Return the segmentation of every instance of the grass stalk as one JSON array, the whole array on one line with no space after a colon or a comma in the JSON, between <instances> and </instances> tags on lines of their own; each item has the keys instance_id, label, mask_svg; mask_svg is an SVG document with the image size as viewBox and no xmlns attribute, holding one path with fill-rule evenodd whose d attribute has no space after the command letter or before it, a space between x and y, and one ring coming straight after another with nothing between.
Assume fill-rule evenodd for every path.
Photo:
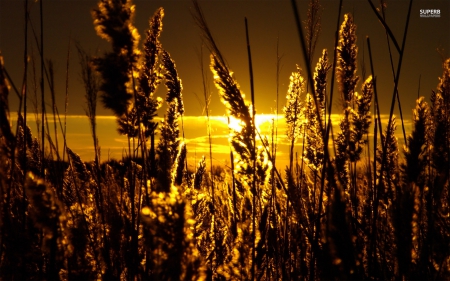
<instances>
[{"instance_id":1,"label":"grass stalk","mask_svg":"<svg viewBox=\"0 0 450 281\"><path fill-rule=\"evenodd\" d=\"M395 38L395 37L387 24L384 19L379 13L377 9L373 4L371 0L368 0L368 2L373 11L385 29L392 41L398 52L400 53L402 52L400 47Z\"/></svg>"},{"instance_id":2,"label":"grass stalk","mask_svg":"<svg viewBox=\"0 0 450 281\"><path fill-rule=\"evenodd\" d=\"M401 104L401 102L397 89L397 95L396 93L398 105L400 117L402 125L402 129L404 140L405 145L407 140L405 129L403 115ZM386 28L386 40L388 47L389 56L390 60L391 69L394 81L395 81L396 77L395 78L395 73L392 55L390 43L389 39L389 35ZM381 10L384 21L386 21L385 9L385 5L381 5Z\"/></svg>"},{"instance_id":3,"label":"grass stalk","mask_svg":"<svg viewBox=\"0 0 450 281\"><path fill-rule=\"evenodd\" d=\"M36 61L34 53L34 48L31 48L31 52L32 70L33 93L33 99L34 115L36 124L37 132L37 136L40 136L40 127L39 108L38 87L37 77L36 72Z\"/></svg>"},{"instance_id":4,"label":"grass stalk","mask_svg":"<svg viewBox=\"0 0 450 281\"><path fill-rule=\"evenodd\" d=\"M3 133L7 140L7 144L11 149L11 157L10 178L8 184L8 189L6 193L6 199L5 206L9 206L10 202L11 195L11 191L12 191L15 178L16 156L16 150L17 140L15 136L17 136L19 129L19 122L16 128L16 135L14 136L10 129ZM0 63L1 70L6 77L12 86L12 87L19 98L18 117L21 113L22 101L22 97L19 92L13 81L9 75L6 69L4 67L2 60ZM9 111L5 113L7 119L9 115ZM5 213L6 215L6 210Z\"/></svg>"},{"instance_id":5,"label":"grass stalk","mask_svg":"<svg viewBox=\"0 0 450 281\"><path fill-rule=\"evenodd\" d=\"M233 202L234 216L234 221L232 227L232 231L235 238L237 235L237 215L238 211L237 206L237 201L236 182L235 174L234 157L233 152L231 148L230 146L230 161L232 181ZM230 125L230 119L228 115L227 118L228 125Z\"/></svg>"},{"instance_id":6,"label":"grass stalk","mask_svg":"<svg viewBox=\"0 0 450 281\"><path fill-rule=\"evenodd\" d=\"M25 17L24 40L24 72L22 88L22 93L24 113L24 122L23 127L26 128L27 126L27 85L28 63L28 12L28 0L24 2ZM27 161L26 154L25 152L23 160L22 158L23 164L24 174L26 174L27 166ZM24 130L24 139L27 139L27 130ZM23 147L23 151L26 151L26 142L24 142ZM25 188L23 191L24 201L25 199Z\"/></svg>"},{"instance_id":7,"label":"grass stalk","mask_svg":"<svg viewBox=\"0 0 450 281\"><path fill-rule=\"evenodd\" d=\"M420 88L421 78L421 74L419 75L418 90L417 95L417 99L419 99L420 95ZM406 141L405 144L406 146Z\"/></svg>"},{"instance_id":8,"label":"grass stalk","mask_svg":"<svg viewBox=\"0 0 450 281\"><path fill-rule=\"evenodd\" d=\"M382 133L381 119L380 114L378 99L377 87L376 78L374 70L370 40L367 36L367 42L369 54L370 65L371 73L373 78L374 92L374 114L375 118L374 125L374 146L373 179L373 196L372 200L373 208L373 213L371 229L370 240L370 244L368 256L369 256L369 272L374 272L374 267L376 259L376 252L377 230L376 226L378 217L378 207L379 201L377 179L377 166L376 162L377 156L377 151L378 129ZM385 146L384 142L380 142L383 148Z\"/></svg>"},{"instance_id":9,"label":"grass stalk","mask_svg":"<svg viewBox=\"0 0 450 281\"><path fill-rule=\"evenodd\" d=\"M245 18L245 24L246 38L249 68L250 86L251 95L252 113L253 131L252 129L253 149L251 157L253 164L252 173L253 171L252 180L252 191L253 195L252 200L253 208L252 221L252 238L253 242L252 255L252 266L251 275L252 280L255 280L256 256L256 198L257 194L256 185L256 136L255 131L256 125L255 121L256 111L254 95L254 86L252 61L250 43L249 39L248 24L247 18Z\"/></svg>"},{"instance_id":10,"label":"grass stalk","mask_svg":"<svg viewBox=\"0 0 450 281\"><path fill-rule=\"evenodd\" d=\"M207 119L207 131L209 148L210 168L211 179L212 187L211 186L212 194L212 200L214 206L215 204L215 188L213 172L213 164L212 147L211 124L210 119L209 106L211 99L211 95L210 97L209 92L208 79L207 72L204 71L203 52L203 48L201 48L200 56L201 72L202 78L203 94L205 102L205 112Z\"/></svg>"},{"instance_id":11,"label":"grass stalk","mask_svg":"<svg viewBox=\"0 0 450 281\"><path fill-rule=\"evenodd\" d=\"M324 146L324 155L322 172L321 183L321 188L319 198L319 203L318 218L316 222L314 237L312 244L313 252L316 252L320 229L320 220L322 209L323 196L325 184L325 174L327 170L327 164L332 168L330 163L328 146L329 134L331 127L331 109L333 94L333 90L334 78L337 56L338 36L340 16L341 14L342 0L339 3L337 26L335 37L334 57L332 75L330 94L329 111L328 109L329 120L326 132L324 129L324 124L320 115L318 103L312 76L311 66L307 63L307 73L312 89L320 130L323 134ZM305 61L307 61L307 55L305 45L305 41L302 30L300 18L295 0L291 1L293 7L294 15L301 44ZM315 279L315 274L314 267L310 267L310 273L309 277L311 281ZM311 264L315 264L315 257L313 254ZM336 183L331 182L332 185Z\"/></svg>"},{"instance_id":12,"label":"grass stalk","mask_svg":"<svg viewBox=\"0 0 450 281\"><path fill-rule=\"evenodd\" d=\"M45 68L44 59L44 40L43 17L43 0L40 3L40 26L41 30L40 43L40 54L41 72L40 70L41 76L40 82L41 92L41 118L42 122L41 127L41 162L42 160L41 167L41 176L45 181L45 167L44 163L45 155L45 129L44 125L45 115L45 104L44 81L44 66Z\"/></svg>"},{"instance_id":13,"label":"grass stalk","mask_svg":"<svg viewBox=\"0 0 450 281\"><path fill-rule=\"evenodd\" d=\"M68 48L66 59L66 71L65 96L64 117L64 127L62 130L63 137L64 139L64 143L62 160L64 163L65 159L67 144L66 138L67 126L67 118L69 99L69 69L70 55L71 39L69 39Z\"/></svg>"},{"instance_id":14,"label":"grass stalk","mask_svg":"<svg viewBox=\"0 0 450 281\"><path fill-rule=\"evenodd\" d=\"M53 63L50 59L48 62L49 78L49 83L51 96L52 106L53 119L54 127L54 133L55 145L56 151L55 149L57 159L59 162L60 158L59 153L58 138L58 134L56 118L57 114L56 101L55 91L54 78L54 72Z\"/></svg>"},{"instance_id":15,"label":"grass stalk","mask_svg":"<svg viewBox=\"0 0 450 281\"><path fill-rule=\"evenodd\" d=\"M8 76L4 67L3 58L0 53L0 98L1 102L0 107L0 132L5 141L0 143L5 143L5 148L1 145L2 155L3 157L3 151L8 149L9 147L14 148L15 139L11 131L11 127L9 125L10 112L8 102L9 90L7 86L7 78ZM4 171L0 170L0 195L2 196L2 200L1 204L2 210L0 214L0 227L1 231L0 236L1 247L0 252L2 258L4 251L3 242L6 237L6 231L9 227L11 223L10 216L8 215L11 208L10 203L11 192L13 184L14 150L12 150L11 166L5 166L6 169L10 169L10 177L8 180L3 174ZM4 189L4 184L6 188L6 192Z\"/></svg>"},{"instance_id":16,"label":"grass stalk","mask_svg":"<svg viewBox=\"0 0 450 281\"><path fill-rule=\"evenodd\" d=\"M203 50L203 44L200 50L200 67L202 79L203 93L204 98L205 102L205 108L204 108L207 119L207 130L209 149L210 168L211 186L212 213L213 221L213 235L215 243L217 239L216 232L216 217L215 210L216 206L215 183L215 177L213 173L213 166L212 145L211 128L209 108L211 97L209 93L208 79L207 72L204 71ZM232 229L235 236L236 232L237 227L236 224L237 219L236 196L235 184L233 178L233 205L234 209L233 216L233 224ZM213 250L214 260L217 260L216 246ZM213 279L215 270L214 265L212 265ZM230 150L230 155L232 158L232 153ZM234 166L232 172L232 174L234 170Z\"/></svg>"},{"instance_id":17,"label":"grass stalk","mask_svg":"<svg viewBox=\"0 0 450 281\"><path fill-rule=\"evenodd\" d=\"M93 258L94 258L97 269L97 271L100 271L100 263L98 259L99 255L97 251L97 247L95 246L93 234L90 230L89 225L86 219L87 215L88 216L83 205L82 198L80 192L80 188L77 182L76 177L74 172L75 168L73 163L74 159L72 159L71 155L75 154L67 147L68 159L71 175L75 188L76 195L76 199L80 207L80 208L82 215L82 220L84 225L87 232L87 237L90 245L92 249L95 254Z\"/></svg>"},{"instance_id":18,"label":"grass stalk","mask_svg":"<svg viewBox=\"0 0 450 281\"><path fill-rule=\"evenodd\" d=\"M281 57L279 54L279 39L277 36L276 59L276 106L275 110L276 116L276 120L272 120L272 147L271 151L273 156L272 163L273 166L271 172L271 183L272 189L271 200L271 219L273 222L275 231L279 232L278 231L278 223L276 205L277 199L276 188L277 182L275 177L276 157L277 153L278 135L278 129L279 107L279 85L281 66ZM276 256L274 263L276 267L279 263L279 258L280 257ZM275 270L275 279L278 280L278 270ZM275 247L278 249L279 247L279 242L277 239Z\"/></svg>"},{"instance_id":19,"label":"grass stalk","mask_svg":"<svg viewBox=\"0 0 450 281\"><path fill-rule=\"evenodd\" d=\"M410 0L407 17L403 37L402 46L400 51L400 55L397 67L397 72L395 76L393 93L387 128L391 128L392 122L393 113L398 93L398 86L400 75L401 68L403 60L404 51L406 43L406 39L409 23L411 12L412 4L413 0ZM386 164L387 150L386 146L388 141L391 137L391 132L389 129L387 132L382 156L381 173L383 173Z\"/></svg>"}]
</instances>

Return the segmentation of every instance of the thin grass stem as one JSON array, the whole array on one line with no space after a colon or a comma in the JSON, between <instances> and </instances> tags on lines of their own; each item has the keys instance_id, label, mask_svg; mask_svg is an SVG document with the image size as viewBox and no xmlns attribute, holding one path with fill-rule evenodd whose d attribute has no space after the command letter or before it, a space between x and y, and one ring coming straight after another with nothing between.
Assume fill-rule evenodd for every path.
<instances>
[{"instance_id":1,"label":"thin grass stem","mask_svg":"<svg viewBox=\"0 0 450 281\"><path fill-rule=\"evenodd\" d=\"M245 24L246 38L248 58L249 69L250 83L251 99L252 107L252 120L253 126L252 135L253 149L251 157L253 164L252 173L253 171L252 180L252 191L253 195L252 200L253 208L252 221L252 238L253 242L252 255L252 265L251 276L252 280L255 280L256 256L256 198L257 194L256 185L256 148L255 119L256 111L254 95L254 84L251 51L249 37L248 26L248 22L246 17L245 19Z\"/></svg>"},{"instance_id":2,"label":"thin grass stem","mask_svg":"<svg viewBox=\"0 0 450 281\"><path fill-rule=\"evenodd\" d=\"M41 79L40 83L41 91L41 118L42 122L41 127L41 157L42 161L41 166L41 175L44 180L45 180L45 172L44 174L45 169L44 165L45 153L45 129L44 125L45 115L45 105L44 82L44 66L45 68L44 59L44 42L43 37L44 39L43 18L43 1L44 0L40 1L40 23L41 33L40 40L41 38L40 45L41 70Z\"/></svg>"},{"instance_id":3,"label":"thin grass stem","mask_svg":"<svg viewBox=\"0 0 450 281\"><path fill-rule=\"evenodd\" d=\"M392 41L393 41L394 45L399 53L401 53L402 52L396 39L389 27L383 18L379 13L373 4L371 0L368 0L370 6L375 14L378 18L388 34Z\"/></svg>"},{"instance_id":4,"label":"thin grass stem","mask_svg":"<svg viewBox=\"0 0 450 281\"><path fill-rule=\"evenodd\" d=\"M399 108L399 111L402 125L402 129L404 140L405 145L407 140L405 129L403 115L402 111L401 102L398 92L397 91L396 97L397 95L397 100ZM395 73L392 55L388 32L386 31L386 39L388 47L390 61L391 69L394 80L395 82ZM385 20L386 20L385 10L385 6L383 4L381 8L381 9L384 21Z\"/></svg>"},{"instance_id":5,"label":"thin grass stem","mask_svg":"<svg viewBox=\"0 0 450 281\"><path fill-rule=\"evenodd\" d=\"M403 36L403 40L398 63L396 77L395 75L394 88L392 98L391 106L389 116L388 124L387 128L391 128L392 122L392 118L395 105L395 103L398 93L398 86L400 75L401 68L403 60L404 51L406 43L406 38L409 25L409 23L411 12L412 4L413 0L410 0L407 17ZM381 170L381 174L383 172L386 164L387 148L386 150L387 143L390 138L391 130L388 130L386 135L385 144L383 150Z\"/></svg>"}]
</instances>

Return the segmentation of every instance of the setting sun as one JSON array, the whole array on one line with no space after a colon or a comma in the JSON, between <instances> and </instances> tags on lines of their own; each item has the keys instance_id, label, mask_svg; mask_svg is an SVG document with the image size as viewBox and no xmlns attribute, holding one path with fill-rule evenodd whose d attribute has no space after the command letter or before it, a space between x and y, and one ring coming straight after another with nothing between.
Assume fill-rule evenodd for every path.
<instances>
[{"instance_id":1,"label":"setting sun","mask_svg":"<svg viewBox=\"0 0 450 281\"><path fill-rule=\"evenodd\" d=\"M283 122L283 116L279 115L279 116L272 114L257 114L255 117L255 121L256 127L259 132L264 135L269 134L271 133L271 129L277 124L281 125L281 122ZM223 118L223 122L231 129L238 133L242 130L242 126L244 126L244 122L243 121L232 116L230 116L229 119L229 124L227 118Z\"/></svg>"}]
</instances>

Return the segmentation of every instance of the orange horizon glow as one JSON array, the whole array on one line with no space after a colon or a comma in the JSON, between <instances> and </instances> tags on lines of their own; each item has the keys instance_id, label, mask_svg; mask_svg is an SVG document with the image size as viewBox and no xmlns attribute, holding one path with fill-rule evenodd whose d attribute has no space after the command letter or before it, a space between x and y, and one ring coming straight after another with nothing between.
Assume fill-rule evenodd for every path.
<instances>
[{"instance_id":1,"label":"orange horizon glow","mask_svg":"<svg viewBox=\"0 0 450 281\"><path fill-rule=\"evenodd\" d=\"M210 162L209 156L210 148L207 127L207 116L183 116L185 141L188 152L187 156L189 165L194 168L202 156L206 156L206 162ZM120 159L128 153L128 142L126 136L120 135L117 131L116 116L96 116L97 126L97 133L101 150L101 161L106 161L112 159ZM288 161L289 149L290 142L286 135L287 127L283 115L267 114L256 114L256 125L261 135L277 145L277 166L283 167ZM71 150L80 155L81 159L88 162L94 160L94 148L89 121L85 115L67 115L65 119L67 123L67 132L66 137L67 145ZM230 147L229 143L230 129L239 129L240 121L234 118L230 118L230 127L226 116L210 116L209 120L211 128L211 147L213 158L213 165L224 166L230 163ZM27 113L27 124L31 129L33 137L37 137L37 127L34 113ZM401 128L401 122L397 119L397 126L396 135L399 141L399 146L402 150L403 136ZM332 119L335 135L338 131L338 126L341 116L333 113ZM58 123L58 141L60 152L63 148L63 138L61 129ZM13 133L16 129L17 113L11 113L10 120L13 120L12 125ZM297 139L295 150L301 154L302 148L302 138ZM411 120L404 120L407 134L411 131ZM54 139L54 126L49 124L50 136ZM382 115L383 124L387 124L388 115ZM53 124L53 116L48 113L48 122ZM64 127L64 117L60 117L61 123ZM154 120L160 122L164 119L158 117ZM277 135L271 130L276 129ZM374 137L371 132L368 137ZM332 149L332 142L330 141L330 149ZM181 131L181 121L179 125Z\"/></svg>"}]
</instances>

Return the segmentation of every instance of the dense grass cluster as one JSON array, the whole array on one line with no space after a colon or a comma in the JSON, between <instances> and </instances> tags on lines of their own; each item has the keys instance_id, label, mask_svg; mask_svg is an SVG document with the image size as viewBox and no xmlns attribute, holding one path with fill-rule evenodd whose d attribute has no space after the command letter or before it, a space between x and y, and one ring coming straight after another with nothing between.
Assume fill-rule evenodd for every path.
<instances>
[{"instance_id":1,"label":"dense grass cluster","mask_svg":"<svg viewBox=\"0 0 450 281\"><path fill-rule=\"evenodd\" d=\"M230 127L231 167L211 167L203 157L193 172L187 169L187 150L184 142L182 85L172 58L159 41L164 13L160 7L150 20L143 46L139 49L139 35L133 25L134 7L129 0L100 0L93 14L95 28L100 36L111 42L112 50L100 57L91 57L78 47L87 106L86 113L91 125L95 156L94 162L85 162L64 143L64 151L59 151L56 135L51 137L49 127L42 131L42 141L33 136L20 112L15 134L9 124L8 94L10 90L2 60L0 72L0 278L6 280L119 280L348 280L450 279L450 58L443 62L443 73L429 103L422 97L417 100L413 115L413 128L404 147L400 147L394 134L396 127L395 117L391 114L387 128L382 128L377 101L376 81L374 73L358 86L357 68L356 26L350 13L346 15L338 30L333 61L324 49L313 73L309 64L305 74L299 66L292 74L283 112L289 129L284 133L290 142L289 164L280 171L276 165L278 134L275 126L271 137L261 135L255 123L254 100L247 102L214 40L198 3L194 1L193 16L200 29L209 51L214 82L229 116L238 120L240 128ZM128 136L126 155L119 161L100 162L100 150L96 133L96 107L98 94L104 107L111 109L117 118L118 132ZM320 3L312 0L306 23L307 39L299 32L305 47L305 60L311 64L320 24ZM335 139L331 134L331 104L335 74L338 85L342 116ZM167 87L165 120L159 123L154 120L164 100L154 95L162 82ZM398 79L394 76L396 96Z\"/></svg>"}]
</instances>

